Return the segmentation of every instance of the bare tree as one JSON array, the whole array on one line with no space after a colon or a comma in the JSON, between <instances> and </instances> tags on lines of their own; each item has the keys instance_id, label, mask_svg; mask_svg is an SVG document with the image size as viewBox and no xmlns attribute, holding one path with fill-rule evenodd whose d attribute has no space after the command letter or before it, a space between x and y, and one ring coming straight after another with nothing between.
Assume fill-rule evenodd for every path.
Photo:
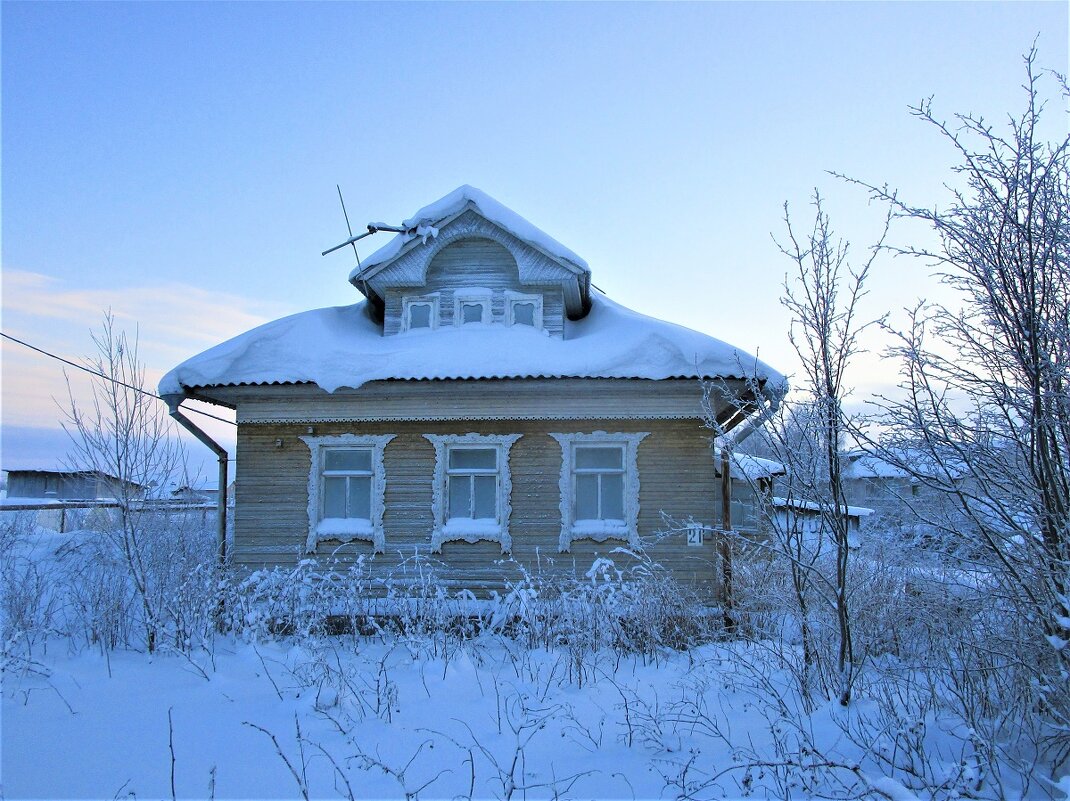
<instances>
[{"instance_id":1,"label":"bare tree","mask_svg":"<svg viewBox=\"0 0 1070 801\"><path fill-rule=\"evenodd\" d=\"M899 217L922 222L937 235L934 247L898 247L897 252L933 264L944 283L956 292L958 307L924 304L910 310L906 328L896 332L903 397L879 402L888 437L877 448L882 458L911 473L916 481L950 501L955 514L927 519L971 560L969 567L991 589L990 601L1022 624L1006 630L1004 643L987 636L985 647L1002 655L998 668L1026 670L1042 697L1022 700L1029 716L1039 707L1054 718L1054 729L1063 732L1052 752L1056 768L1070 754L1070 704L1065 676L1070 675L1070 192L1070 135L1054 141L1044 140L1044 110L1035 48L1025 56L1025 109L999 129L980 116L959 114L949 122L938 118L929 99L913 109L913 115L934 128L958 155L956 190L945 210L910 206L885 188L861 183ZM1063 102L1070 96L1063 78L1056 76ZM1024 626L1028 639L1016 642Z\"/></svg>"},{"instance_id":2,"label":"bare tree","mask_svg":"<svg viewBox=\"0 0 1070 801\"><path fill-rule=\"evenodd\" d=\"M105 314L100 330L92 334L97 353L85 363L102 377L93 379L91 403L78 403L68 375L68 407L64 409L64 426L73 444L71 467L96 472L118 506L114 522L104 532L111 538L127 569L141 606L147 650L154 652L162 623L149 540L154 535L144 500L146 492L185 477L185 453L176 435L174 424L157 398L146 388L145 371L139 358L137 337L131 342L117 326L110 311Z\"/></svg>"},{"instance_id":3,"label":"bare tree","mask_svg":"<svg viewBox=\"0 0 1070 801\"><path fill-rule=\"evenodd\" d=\"M815 220L812 228L802 239L793 228L786 203L784 219L788 240L777 245L794 263L794 270L786 282L782 303L793 315L789 337L802 366L805 420L797 412L792 419L807 431L818 450L810 464L808 501L818 504L824 528L830 533L836 556L834 596L838 634L837 672L839 676L838 699L845 706L851 701L855 662L848 594L848 572L850 524L842 474L841 451L846 425L842 401L849 389L844 383L850 360L860 351L859 335L874 322L859 322L858 303L865 294L865 282L884 236L859 268L853 268L848 260L849 244L834 235L819 192L814 193Z\"/></svg>"}]
</instances>

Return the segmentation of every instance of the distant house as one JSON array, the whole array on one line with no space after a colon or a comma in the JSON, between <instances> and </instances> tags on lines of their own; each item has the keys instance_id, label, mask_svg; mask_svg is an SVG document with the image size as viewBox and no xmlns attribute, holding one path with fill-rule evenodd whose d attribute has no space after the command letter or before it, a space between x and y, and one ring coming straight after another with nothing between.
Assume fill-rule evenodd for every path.
<instances>
[{"instance_id":1,"label":"distant house","mask_svg":"<svg viewBox=\"0 0 1070 801\"><path fill-rule=\"evenodd\" d=\"M34 501L77 501L114 499L119 494L118 489L125 484L132 495L141 495L145 488L129 480L124 482L114 476L98 471L59 469L7 469L7 499L12 503L19 501L26 503Z\"/></svg>"},{"instance_id":2,"label":"distant house","mask_svg":"<svg viewBox=\"0 0 1070 801\"><path fill-rule=\"evenodd\" d=\"M889 451L883 456L857 449L843 453L844 468L842 472L845 496L849 503L874 509L873 522L887 527L914 528L928 516L947 514L948 497L935 486L950 488L961 485L966 479L966 471L955 458L943 459L939 465L922 451L903 448Z\"/></svg>"},{"instance_id":3,"label":"distant house","mask_svg":"<svg viewBox=\"0 0 1070 801\"><path fill-rule=\"evenodd\" d=\"M449 584L476 590L502 587L504 554L530 567L586 571L594 558L619 546L645 548L684 581L709 581L716 576L714 543L689 548L682 536L653 541L665 514L713 525L719 517L718 479L703 419L703 379L716 380L711 410L725 430L740 425L763 397L779 399L784 381L776 371L721 340L624 309L593 287L590 268L579 256L479 190L464 186L416 213L395 237L351 272L350 283L366 298L361 303L300 313L254 329L183 362L162 379L159 390L172 404L191 398L236 409L238 465L232 559L247 569L293 563L306 555L348 563L363 558L369 571L397 574L404 560L416 554L435 557Z\"/></svg>"}]
</instances>

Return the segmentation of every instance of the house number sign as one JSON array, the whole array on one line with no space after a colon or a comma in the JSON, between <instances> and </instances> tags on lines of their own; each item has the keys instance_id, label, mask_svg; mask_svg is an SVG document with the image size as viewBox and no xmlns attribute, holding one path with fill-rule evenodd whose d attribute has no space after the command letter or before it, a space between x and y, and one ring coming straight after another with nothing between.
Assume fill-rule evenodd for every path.
<instances>
[{"instance_id":1,"label":"house number sign","mask_svg":"<svg viewBox=\"0 0 1070 801\"><path fill-rule=\"evenodd\" d=\"M703 539L704 529L701 527L691 527L686 530L687 536L687 545L692 546L701 547L703 544Z\"/></svg>"}]
</instances>

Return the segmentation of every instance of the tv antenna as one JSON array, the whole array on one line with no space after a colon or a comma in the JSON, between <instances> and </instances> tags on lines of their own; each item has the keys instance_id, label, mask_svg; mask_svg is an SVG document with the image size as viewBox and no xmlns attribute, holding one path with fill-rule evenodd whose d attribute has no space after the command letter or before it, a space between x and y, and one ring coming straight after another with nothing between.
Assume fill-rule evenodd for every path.
<instances>
[{"instance_id":1,"label":"tv antenna","mask_svg":"<svg viewBox=\"0 0 1070 801\"><path fill-rule=\"evenodd\" d=\"M352 245L359 269L360 262L355 243L364 238L380 231L399 233L412 233L414 229L380 223L371 223L366 226L367 230L359 235L354 235L339 185L335 184L346 222L349 238L343 242L322 252L321 256L325 256L348 245Z\"/></svg>"}]
</instances>

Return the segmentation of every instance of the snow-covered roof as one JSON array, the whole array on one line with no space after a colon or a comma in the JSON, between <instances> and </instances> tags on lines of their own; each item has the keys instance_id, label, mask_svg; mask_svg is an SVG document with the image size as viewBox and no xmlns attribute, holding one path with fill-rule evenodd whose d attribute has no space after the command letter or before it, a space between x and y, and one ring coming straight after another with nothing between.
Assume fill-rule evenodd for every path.
<instances>
[{"instance_id":1,"label":"snow-covered roof","mask_svg":"<svg viewBox=\"0 0 1070 801\"><path fill-rule=\"evenodd\" d=\"M386 337L367 312L366 302L299 313L255 328L185 361L165 375L159 385L160 394L178 394L188 387L284 383L313 383L330 392L343 387L357 388L370 381L392 379L473 379L555 377L665 379L674 378L755 378L779 389L784 376L750 355L714 337L634 312L594 292L590 314L578 321L565 320L561 340L531 327L484 324L416 330Z\"/></svg>"},{"instance_id":2,"label":"snow-covered roof","mask_svg":"<svg viewBox=\"0 0 1070 801\"><path fill-rule=\"evenodd\" d=\"M854 451L845 454L848 463L843 470L843 477L852 479L871 478L908 478L909 474L904 470L872 454L860 451Z\"/></svg>"},{"instance_id":3,"label":"snow-covered roof","mask_svg":"<svg viewBox=\"0 0 1070 801\"><path fill-rule=\"evenodd\" d=\"M397 235L363 261L359 267L353 269L349 277L351 282L359 276L366 277L382 265L389 263L399 256L406 245L417 239L425 242L430 238L437 236L439 224L463 211L467 207L472 206L486 219L502 228L521 240L537 248L553 258L567 262L585 272L590 272L587 263L575 253L518 214L477 188L467 185L462 185L445 196L419 210L401 225L409 231Z\"/></svg>"},{"instance_id":4,"label":"snow-covered roof","mask_svg":"<svg viewBox=\"0 0 1070 801\"><path fill-rule=\"evenodd\" d=\"M790 500L780 497L773 497L771 500L771 505L776 508L790 508L797 511L807 511L818 512L822 511L824 507L820 504L814 501L795 499ZM846 510L847 516L860 517L867 517L875 513L872 508L856 506L847 506L845 507L840 507L841 511Z\"/></svg>"},{"instance_id":5,"label":"snow-covered roof","mask_svg":"<svg viewBox=\"0 0 1070 801\"><path fill-rule=\"evenodd\" d=\"M885 448L880 455L860 450L849 451L845 455L848 463L843 470L843 477L847 479L911 479L916 482L918 476L931 476L954 481L962 478L967 472L966 467L957 456L949 455L938 460L930 453L920 448ZM899 465L908 465L910 470L905 469Z\"/></svg>"},{"instance_id":6,"label":"snow-covered roof","mask_svg":"<svg viewBox=\"0 0 1070 801\"><path fill-rule=\"evenodd\" d=\"M737 452L733 452L731 456L731 478L752 481L760 479L767 479L780 475L784 475L788 472L783 464L775 461ZM718 475L720 475L721 455L721 448L715 448L714 457Z\"/></svg>"}]
</instances>

